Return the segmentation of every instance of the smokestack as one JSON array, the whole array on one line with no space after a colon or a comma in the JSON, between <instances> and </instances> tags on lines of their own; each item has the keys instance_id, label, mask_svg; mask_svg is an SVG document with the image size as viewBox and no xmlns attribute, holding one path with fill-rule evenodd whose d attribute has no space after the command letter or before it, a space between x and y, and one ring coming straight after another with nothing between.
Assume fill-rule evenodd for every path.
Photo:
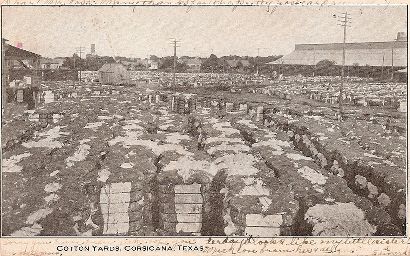
<instances>
[{"instance_id":1,"label":"smokestack","mask_svg":"<svg viewBox=\"0 0 410 256\"><path fill-rule=\"evenodd\" d=\"M95 55L95 44L91 44L91 55Z\"/></svg>"}]
</instances>

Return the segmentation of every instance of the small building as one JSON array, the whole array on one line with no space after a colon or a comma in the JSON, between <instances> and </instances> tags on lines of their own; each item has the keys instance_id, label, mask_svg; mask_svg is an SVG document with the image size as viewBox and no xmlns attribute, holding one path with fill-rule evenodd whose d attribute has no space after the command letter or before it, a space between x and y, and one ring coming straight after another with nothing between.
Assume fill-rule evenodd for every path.
<instances>
[{"instance_id":1,"label":"small building","mask_svg":"<svg viewBox=\"0 0 410 256\"><path fill-rule=\"evenodd\" d=\"M128 84L130 83L130 77L128 72L125 66L124 66L120 63L106 63L98 70L99 81L104 84L111 84L115 85Z\"/></svg>"},{"instance_id":2,"label":"small building","mask_svg":"<svg viewBox=\"0 0 410 256\"><path fill-rule=\"evenodd\" d=\"M18 84L20 90L25 90L30 109L37 104L37 95L40 85L40 78L38 71L41 55L7 44L7 39L2 38L2 63L4 63L2 66L2 106L3 110L6 110L7 103L12 102L18 98L21 99L22 91L17 92L15 87L11 88L10 84L14 85ZM35 92L27 94L28 91L32 92L34 90Z\"/></svg>"},{"instance_id":3,"label":"small building","mask_svg":"<svg viewBox=\"0 0 410 256\"><path fill-rule=\"evenodd\" d=\"M247 60L228 60L226 61L228 65L231 70L242 71L240 72L247 70L245 69L249 69L251 67L251 63Z\"/></svg>"},{"instance_id":4,"label":"small building","mask_svg":"<svg viewBox=\"0 0 410 256\"><path fill-rule=\"evenodd\" d=\"M43 58L41 59L40 60L40 65L41 69L60 69L62 66L65 60L64 58L56 58L52 59L48 58Z\"/></svg>"},{"instance_id":5,"label":"small building","mask_svg":"<svg viewBox=\"0 0 410 256\"><path fill-rule=\"evenodd\" d=\"M185 62L188 67L187 71L190 72L200 72L202 62L201 61L199 58L195 58L191 59L187 59Z\"/></svg>"},{"instance_id":6,"label":"small building","mask_svg":"<svg viewBox=\"0 0 410 256\"><path fill-rule=\"evenodd\" d=\"M150 60L148 60L148 69L151 70L158 70L159 66L159 65L158 61Z\"/></svg>"}]
</instances>

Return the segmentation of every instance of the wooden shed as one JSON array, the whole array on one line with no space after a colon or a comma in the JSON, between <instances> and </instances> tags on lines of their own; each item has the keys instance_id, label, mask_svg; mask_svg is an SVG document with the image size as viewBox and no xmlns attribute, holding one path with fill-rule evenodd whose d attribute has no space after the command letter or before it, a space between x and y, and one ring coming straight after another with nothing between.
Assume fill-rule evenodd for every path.
<instances>
[{"instance_id":1,"label":"wooden shed","mask_svg":"<svg viewBox=\"0 0 410 256\"><path fill-rule=\"evenodd\" d=\"M10 87L10 82L17 80L24 80L24 88L32 90L33 88L36 92L30 100L35 106L37 103L37 95L40 85L40 78L38 71L41 55L22 49L13 46L6 43L7 39L2 38L2 63L4 63L1 68L2 70L2 107L5 111L8 102L15 96L17 101L16 90ZM20 91L18 99L21 100L22 95Z\"/></svg>"},{"instance_id":2,"label":"wooden shed","mask_svg":"<svg viewBox=\"0 0 410 256\"><path fill-rule=\"evenodd\" d=\"M130 82L130 77L128 72L125 66L124 66L120 63L106 63L100 68L98 72L99 74L99 81L104 84L110 84L114 85L129 84Z\"/></svg>"}]
</instances>

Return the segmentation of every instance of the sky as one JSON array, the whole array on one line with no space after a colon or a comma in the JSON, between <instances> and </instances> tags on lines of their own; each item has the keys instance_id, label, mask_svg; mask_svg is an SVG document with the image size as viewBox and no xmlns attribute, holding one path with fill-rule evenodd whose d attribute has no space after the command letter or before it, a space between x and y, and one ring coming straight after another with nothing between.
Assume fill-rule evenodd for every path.
<instances>
[{"instance_id":1,"label":"sky","mask_svg":"<svg viewBox=\"0 0 410 256\"><path fill-rule=\"evenodd\" d=\"M19 42L23 44L24 49L38 53L45 57L72 56L78 47L85 47L85 53L90 53L90 44L95 43L97 55L120 56L144 58L150 55L165 56L173 55L173 49L169 38L175 38L180 41L177 56L188 55L206 57L212 53L218 56L228 55L257 56L259 47L259 56L289 54L297 43L320 43L343 42L343 30L334 16L346 11L350 14L351 23L347 30L347 42L389 41L394 40L399 31L407 31L407 10L405 6L332 6L298 7L280 6L272 13L267 12L267 7L214 7L165 7L126 7L122 6L110 7L72 6L60 7L38 6L2 6L2 37L8 39L10 44L15 45Z\"/></svg>"}]
</instances>

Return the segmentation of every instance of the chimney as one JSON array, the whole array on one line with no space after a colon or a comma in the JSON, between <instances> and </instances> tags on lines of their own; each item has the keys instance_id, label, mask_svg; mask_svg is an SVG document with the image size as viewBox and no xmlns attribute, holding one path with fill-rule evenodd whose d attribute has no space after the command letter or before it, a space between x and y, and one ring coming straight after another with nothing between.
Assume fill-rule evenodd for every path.
<instances>
[{"instance_id":1,"label":"chimney","mask_svg":"<svg viewBox=\"0 0 410 256\"><path fill-rule=\"evenodd\" d=\"M23 47L23 43L21 42L17 42L16 45L17 48L22 49Z\"/></svg>"},{"instance_id":2,"label":"chimney","mask_svg":"<svg viewBox=\"0 0 410 256\"><path fill-rule=\"evenodd\" d=\"M91 44L91 55L95 55L95 44Z\"/></svg>"}]
</instances>

